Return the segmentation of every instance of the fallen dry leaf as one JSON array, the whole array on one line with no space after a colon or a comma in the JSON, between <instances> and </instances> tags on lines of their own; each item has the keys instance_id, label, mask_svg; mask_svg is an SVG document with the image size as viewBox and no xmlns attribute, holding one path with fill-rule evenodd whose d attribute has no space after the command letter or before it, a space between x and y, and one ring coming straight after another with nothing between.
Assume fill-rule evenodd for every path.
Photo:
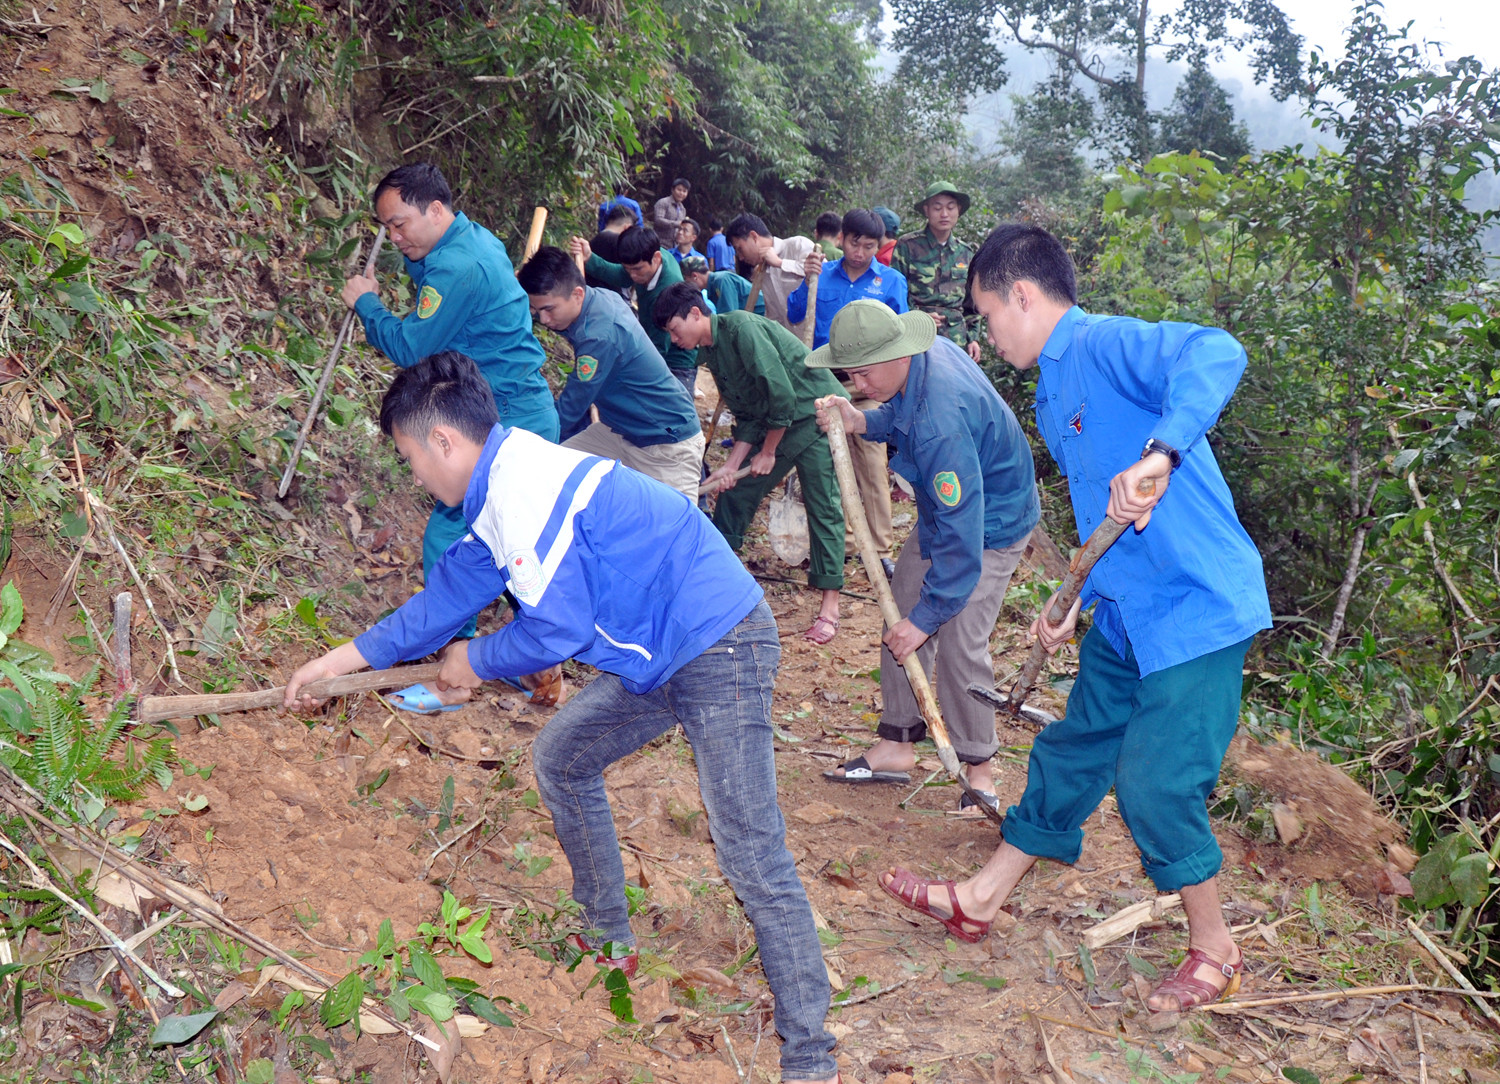
<instances>
[{"instance_id":1,"label":"fallen dry leaf","mask_svg":"<svg viewBox=\"0 0 1500 1084\"><path fill-rule=\"evenodd\" d=\"M730 977L711 967L696 967L684 970L681 974L681 981L694 987L706 987L716 992L726 994L738 994L738 988Z\"/></svg>"},{"instance_id":2,"label":"fallen dry leaf","mask_svg":"<svg viewBox=\"0 0 1500 1084\"><path fill-rule=\"evenodd\" d=\"M442 1028L435 1022L430 1023L424 1031L425 1036L439 1045L437 1050L427 1049L427 1055L442 1084L448 1084L452 1076L454 1060L461 1050L462 1044L460 1029L454 1025L455 1021L451 1020Z\"/></svg>"},{"instance_id":3,"label":"fallen dry leaf","mask_svg":"<svg viewBox=\"0 0 1500 1084\"><path fill-rule=\"evenodd\" d=\"M842 809L824 801L813 801L793 811L790 816L803 823L812 826L824 824L844 816Z\"/></svg>"},{"instance_id":4,"label":"fallen dry leaf","mask_svg":"<svg viewBox=\"0 0 1500 1084\"><path fill-rule=\"evenodd\" d=\"M1273 818L1278 835L1284 845L1291 845L1301 838L1304 830L1302 822L1294 806L1278 802L1273 805L1272 810Z\"/></svg>"}]
</instances>

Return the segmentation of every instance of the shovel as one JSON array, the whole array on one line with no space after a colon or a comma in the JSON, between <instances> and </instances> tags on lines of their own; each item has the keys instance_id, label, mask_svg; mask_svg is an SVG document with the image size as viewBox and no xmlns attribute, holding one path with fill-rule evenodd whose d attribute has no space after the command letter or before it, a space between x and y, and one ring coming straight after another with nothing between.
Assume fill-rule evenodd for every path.
<instances>
[{"instance_id":1,"label":"shovel","mask_svg":"<svg viewBox=\"0 0 1500 1084\"><path fill-rule=\"evenodd\" d=\"M1059 588L1046 606L1046 621L1054 626L1063 621L1081 593L1082 586L1098 560L1124 532L1126 526L1106 516L1072 558ZM1024 703L1045 664L1048 653L1039 638L1032 646L1030 653L1011 689L1006 693L974 682L966 688L969 695L980 702L1043 727L1057 718L1048 712ZM1137 492L1142 497L1155 493L1155 480L1147 478L1138 483Z\"/></svg>"},{"instance_id":2,"label":"shovel","mask_svg":"<svg viewBox=\"0 0 1500 1084\"><path fill-rule=\"evenodd\" d=\"M887 627L894 627L902 618L887 580L866 519L848 447L841 409L830 405L827 434L841 493L845 516L853 530L863 563L876 594L881 614ZM916 653L912 652L902 664L921 713L936 747L939 759L944 769L954 778L980 811L998 826L1003 822L1003 816L984 801L966 780L942 719L935 695Z\"/></svg>"}]
</instances>

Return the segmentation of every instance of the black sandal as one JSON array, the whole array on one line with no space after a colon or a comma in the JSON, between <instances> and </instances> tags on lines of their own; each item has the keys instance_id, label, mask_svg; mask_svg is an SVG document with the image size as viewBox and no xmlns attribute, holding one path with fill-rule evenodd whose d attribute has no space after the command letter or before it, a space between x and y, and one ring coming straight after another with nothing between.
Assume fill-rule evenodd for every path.
<instances>
[{"instance_id":1,"label":"black sandal","mask_svg":"<svg viewBox=\"0 0 1500 1084\"><path fill-rule=\"evenodd\" d=\"M884 771L872 769L864 756L860 756L841 766L842 772L838 770L825 771L822 776L830 781L854 785L876 783L903 785L910 784L910 774L903 771Z\"/></svg>"}]
</instances>

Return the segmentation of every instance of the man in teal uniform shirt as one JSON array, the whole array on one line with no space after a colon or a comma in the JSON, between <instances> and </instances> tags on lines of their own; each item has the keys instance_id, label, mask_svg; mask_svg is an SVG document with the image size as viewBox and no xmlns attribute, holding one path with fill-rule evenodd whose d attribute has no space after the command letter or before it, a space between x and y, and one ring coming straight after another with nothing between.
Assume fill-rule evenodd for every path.
<instances>
[{"instance_id":1,"label":"man in teal uniform shirt","mask_svg":"<svg viewBox=\"0 0 1500 1084\"><path fill-rule=\"evenodd\" d=\"M404 259L418 297L415 310L399 319L380 301L376 279L358 274L347 281L342 292L343 301L361 317L367 341L397 365L408 369L427 357L451 349L474 359L492 390L503 425L525 429L556 442L559 424L550 389L540 371L546 357L532 333L529 307L504 246L491 232L452 210L452 190L436 167L425 162L394 169L377 184L374 197L375 213ZM447 548L467 532L462 509L437 503L422 538L424 576Z\"/></svg>"}]
</instances>

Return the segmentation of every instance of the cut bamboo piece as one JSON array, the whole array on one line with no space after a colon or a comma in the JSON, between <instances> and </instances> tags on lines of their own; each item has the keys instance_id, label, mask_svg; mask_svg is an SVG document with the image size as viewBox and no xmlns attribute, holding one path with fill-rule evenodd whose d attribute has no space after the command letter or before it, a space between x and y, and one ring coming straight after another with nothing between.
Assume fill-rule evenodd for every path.
<instances>
[{"instance_id":1,"label":"cut bamboo piece","mask_svg":"<svg viewBox=\"0 0 1500 1084\"><path fill-rule=\"evenodd\" d=\"M142 724L176 718L187 718L208 714L219 714L278 707L284 702L285 686L271 689L234 693L142 698L135 718ZM441 662L361 672L311 682L303 687L303 694L318 699L426 682L437 677L441 669Z\"/></svg>"},{"instance_id":2,"label":"cut bamboo piece","mask_svg":"<svg viewBox=\"0 0 1500 1084\"><path fill-rule=\"evenodd\" d=\"M1142 901L1127 907L1085 931L1080 942L1088 949L1092 951L1126 936L1143 926L1160 919L1168 912L1181 906L1181 897L1177 894L1170 894Z\"/></svg>"}]
</instances>

